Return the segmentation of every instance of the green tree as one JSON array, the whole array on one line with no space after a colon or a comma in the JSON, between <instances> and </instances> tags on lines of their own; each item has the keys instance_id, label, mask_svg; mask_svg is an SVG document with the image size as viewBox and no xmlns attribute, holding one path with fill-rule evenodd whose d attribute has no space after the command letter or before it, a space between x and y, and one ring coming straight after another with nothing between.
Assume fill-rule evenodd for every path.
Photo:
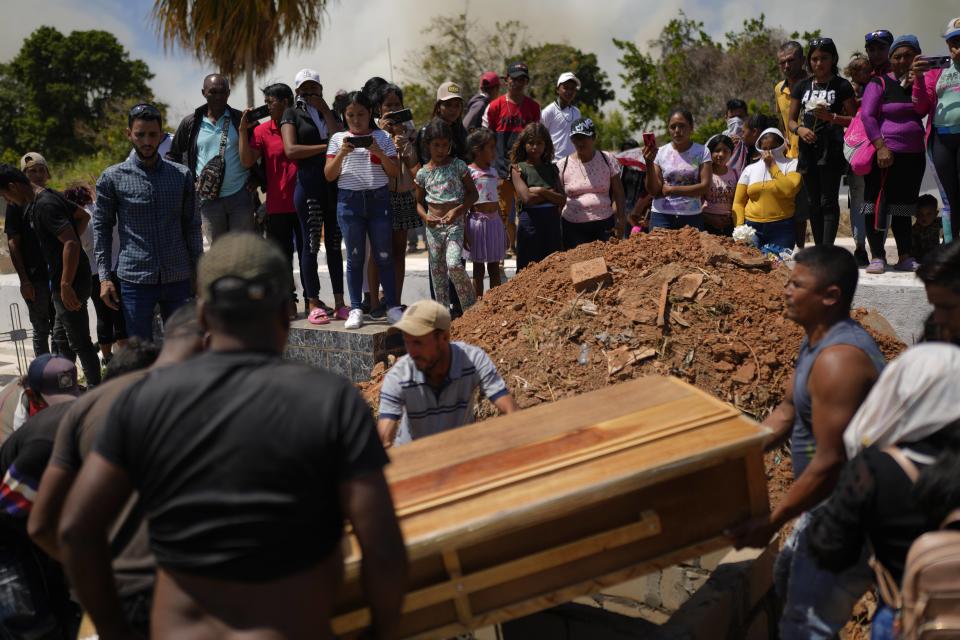
<instances>
[{"instance_id":1,"label":"green tree","mask_svg":"<svg viewBox=\"0 0 960 640\"><path fill-rule=\"evenodd\" d=\"M419 127L426 123L432 116L435 100L436 92L416 83L412 83L402 86L404 94L404 106L412 111L415 125Z\"/></svg>"},{"instance_id":2,"label":"green tree","mask_svg":"<svg viewBox=\"0 0 960 640\"><path fill-rule=\"evenodd\" d=\"M582 109L582 115L593 120L597 130L596 147L600 149L611 151L618 151L624 140L636 137L625 115L621 110L617 109L604 113L585 105Z\"/></svg>"},{"instance_id":3,"label":"green tree","mask_svg":"<svg viewBox=\"0 0 960 640\"><path fill-rule=\"evenodd\" d=\"M614 99L615 95L611 88L610 80L606 72L598 67L596 54L586 53L567 44L553 43L546 43L535 46L527 46L520 52L520 57L528 66L531 77L528 93L542 105L546 105L556 98L556 82L562 72L573 72L581 82L581 87L576 98L579 106L599 110L603 104Z\"/></svg>"},{"instance_id":4,"label":"green tree","mask_svg":"<svg viewBox=\"0 0 960 640\"><path fill-rule=\"evenodd\" d=\"M218 71L231 79L245 76L248 107L254 104L253 76L264 73L272 67L281 46L310 48L319 40L326 13L327 0L247 0L236 2L224 2L220 0L154 0L153 19L165 47L179 46L194 55L199 61L215 65Z\"/></svg>"},{"instance_id":5,"label":"green tree","mask_svg":"<svg viewBox=\"0 0 960 640\"><path fill-rule=\"evenodd\" d=\"M468 96L477 90L480 76L485 71L505 72L509 60L519 59L521 49L527 38L527 28L518 21L496 22L492 30L484 29L464 13L451 16L435 16L422 31L422 36L430 43L408 56L406 62L406 74L412 82L432 91L445 81L453 81L461 85L464 95Z\"/></svg>"},{"instance_id":6,"label":"green tree","mask_svg":"<svg viewBox=\"0 0 960 640\"><path fill-rule=\"evenodd\" d=\"M46 154L51 161L68 161L82 154L94 152L100 145L100 133L114 124L112 117L119 109L138 101L152 100L152 93L146 84L153 76L145 62L132 58L112 34L104 31L75 31L66 36L50 26L39 28L26 38L17 55L8 63L0 66L0 105L5 115L0 124L0 140L7 159L21 150L35 149Z\"/></svg>"}]
</instances>

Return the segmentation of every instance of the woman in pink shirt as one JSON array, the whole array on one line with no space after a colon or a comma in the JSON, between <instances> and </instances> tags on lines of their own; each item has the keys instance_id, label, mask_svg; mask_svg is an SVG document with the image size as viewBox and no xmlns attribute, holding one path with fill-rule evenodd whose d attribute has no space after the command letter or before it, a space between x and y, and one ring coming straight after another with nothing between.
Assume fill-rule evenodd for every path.
<instances>
[{"instance_id":1,"label":"woman in pink shirt","mask_svg":"<svg viewBox=\"0 0 960 640\"><path fill-rule=\"evenodd\" d=\"M591 118L581 118L571 125L571 140L577 152L557 162L561 181L567 198L561 213L562 221L563 246L566 250L588 242L609 240L611 236L622 237L625 223L625 199L617 161L612 155L595 149L596 130Z\"/></svg>"}]
</instances>

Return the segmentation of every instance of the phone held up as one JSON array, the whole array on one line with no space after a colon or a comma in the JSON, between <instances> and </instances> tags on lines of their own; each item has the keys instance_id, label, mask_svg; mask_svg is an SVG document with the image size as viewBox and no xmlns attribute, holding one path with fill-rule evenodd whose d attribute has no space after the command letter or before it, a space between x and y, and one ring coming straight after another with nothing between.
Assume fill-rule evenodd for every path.
<instances>
[{"instance_id":1,"label":"phone held up","mask_svg":"<svg viewBox=\"0 0 960 640\"><path fill-rule=\"evenodd\" d=\"M349 143L356 148L365 148L370 146L373 139L369 134L365 136L349 136L345 138L345 141Z\"/></svg>"},{"instance_id":2,"label":"phone held up","mask_svg":"<svg viewBox=\"0 0 960 640\"><path fill-rule=\"evenodd\" d=\"M269 107L265 104L251 110L248 114L248 119L252 122L259 121L269 116Z\"/></svg>"},{"instance_id":3,"label":"phone held up","mask_svg":"<svg viewBox=\"0 0 960 640\"><path fill-rule=\"evenodd\" d=\"M384 119L389 121L394 124L400 124L413 120L412 109L406 108L385 115Z\"/></svg>"},{"instance_id":4,"label":"phone held up","mask_svg":"<svg viewBox=\"0 0 960 640\"><path fill-rule=\"evenodd\" d=\"M921 59L927 61L932 69L948 69L951 65L951 60L950 56L920 56Z\"/></svg>"},{"instance_id":5,"label":"phone held up","mask_svg":"<svg viewBox=\"0 0 960 640\"><path fill-rule=\"evenodd\" d=\"M644 132L642 135L643 146L648 147L652 147L656 148L656 138L654 133L650 132Z\"/></svg>"}]
</instances>

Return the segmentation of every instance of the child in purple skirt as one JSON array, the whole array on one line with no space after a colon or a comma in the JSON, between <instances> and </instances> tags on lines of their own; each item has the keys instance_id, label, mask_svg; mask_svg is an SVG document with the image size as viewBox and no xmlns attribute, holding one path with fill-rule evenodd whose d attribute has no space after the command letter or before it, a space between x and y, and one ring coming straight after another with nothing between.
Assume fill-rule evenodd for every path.
<instances>
[{"instance_id":1,"label":"child in purple skirt","mask_svg":"<svg viewBox=\"0 0 960 640\"><path fill-rule=\"evenodd\" d=\"M468 215L466 231L466 246L465 258L473 261L473 280L477 298L481 298L484 290L484 279L485 271L489 275L490 289L501 284L500 262L504 259L505 249L505 229L499 212L498 183L499 179L497 171L493 164L496 153L496 138L493 132L488 129L481 128L470 134L467 140L467 149L473 161L469 166L470 173L479 194L479 199Z\"/></svg>"}]
</instances>

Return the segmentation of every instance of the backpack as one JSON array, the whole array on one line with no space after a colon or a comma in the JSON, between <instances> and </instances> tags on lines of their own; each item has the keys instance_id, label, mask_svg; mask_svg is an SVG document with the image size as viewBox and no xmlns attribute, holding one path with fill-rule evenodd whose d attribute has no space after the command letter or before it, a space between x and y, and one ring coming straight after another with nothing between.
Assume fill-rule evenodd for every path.
<instances>
[{"instance_id":1,"label":"backpack","mask_svg":"<svg viewBox=\"0 0 960 640\"><path fill-rule=\"evenodd\" d=\"M949 513L937 530L925 533L913 542L907 554L902 583L898 588L889 572L873 557L870 562L875 571L881 596L889 606L899 609L898 624L902 640L931 640L960 637L960 530L947 529L950 525L960 524L960 507ZM898 463L909 478L915 483L919 474L915 464L898 448L892 447L883 450Z\"/></svg>"}]
</instances>

